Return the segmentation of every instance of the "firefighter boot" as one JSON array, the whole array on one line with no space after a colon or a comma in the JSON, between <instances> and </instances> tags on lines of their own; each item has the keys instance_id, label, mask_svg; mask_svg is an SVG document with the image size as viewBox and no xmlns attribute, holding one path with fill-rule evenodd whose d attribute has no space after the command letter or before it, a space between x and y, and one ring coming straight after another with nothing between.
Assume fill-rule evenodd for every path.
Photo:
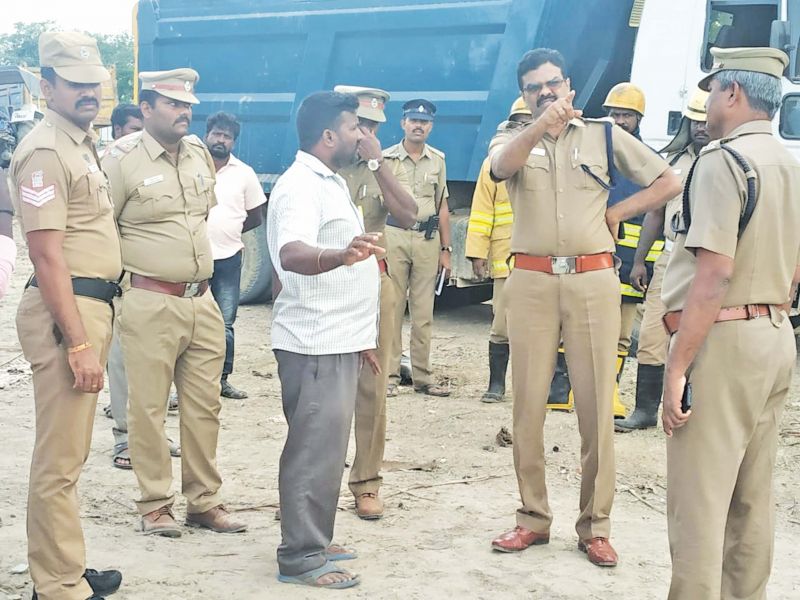
<instances>
[{"instance_id":1,"label":"firefighter boot","mask_svg":"<svg viewBox=\"0 0 800 600\"><path fill-rule=\"evenodd\" d=\"M569 411L573 409L574 403L563 346L558 351L556 366L553 379L551 385L547 404L547 408L552 410Z\"/></svg>"},{"instance_id":2,"label":"firefighter boot","mask_svg":"<svg viewBox=\"0 0 800 600\"><path fill-rule=\"evenodd\" d=\"M613 395L613 408L615 421L617 419L624 419L626 416L626 411L625 407L621 402L619 396L619 383L621 376L628 354L626 351L618 351L617 361L616 365L617 369L616 378L616 382Z\"/></svg>"},{"instance_id":3,"label":"firefighter boot","mask_svg":"<svg viewBox=\"0 0 800 600\"><path fill-rule=\"evenodd\" d=\"M486 391L481 400L486 403L491 403L502 402L504 399L506 375L509 357L509 345L489 342L489 357L490 377L488 390Z\"/></svg>"},{"instance_id":4,"label":"firefighter boot","mask_svg":"<svg viewBox=\"0 0 800 600\"><path fill-rule=\"evenodd\" d=\"M661 401L663 389L664 365L647 365L639 364L637 373L636 404L634 412L626 419L615 421L615 431L624 433L639 429L644 429L656 426L659 406Z\"/></svg>"}]
</instances>

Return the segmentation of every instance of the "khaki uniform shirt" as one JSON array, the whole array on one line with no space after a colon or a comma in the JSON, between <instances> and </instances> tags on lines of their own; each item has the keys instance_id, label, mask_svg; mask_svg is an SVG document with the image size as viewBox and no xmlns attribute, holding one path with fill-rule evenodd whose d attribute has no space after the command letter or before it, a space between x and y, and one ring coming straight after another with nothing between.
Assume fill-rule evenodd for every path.
<instances>
[{"instance_id":1,"label":"khaki uniform shirt","mask_svg":"<svg viewBox=\"0 0 800 600\"><path fill-rule=\"evenodd\" d=\"M210 278L213 271L213 262L206 222L210 208L217 204L214 193L215 171L213 160L200 139L192 135L184 137L180 142L177 163L149 133L145 131L129 135L116 142L105 155L102 162L110 181L121 239L123 264L126 271L165 281L176 282L197 282Z\"/></svg>"},{"instance_id":2,"label":"khaki uniform shirt","mask_svg":"<svg viewBox=\"0 0 800 600\"><path fill-rule=\"evenodd\" d=\"M44 118L22 141L14 154L10 169L16 207L24 233L41 230L64 231L63 253L70 275L116 281L122 272L120 245L106 176L101 169L94 145L96 134L83 130L54 111L46 110Z\"/></svg>"},{"instance_id":3,"label":"khaki uniform shirt","mask_svg":"<svg viewBox=\"0 0 800 600\"><path fill-rule=\"evenodd\" d=\"M399 162L405 171L408 183L408 188L418 205L418 211L417 220L422 222L437 214L441 205L448 197L445 157L444 153L426 144L419 160L415 162L406 151L402 142L388 148L384 152L385 161L392 163ZM397 170L398 166L392 165L393 171Z\"/></svg>"},{"instance_id":4,"label":"khaki uniform shirt","mask_svg":"<svg viewBox=\"0 0 800 600\"><path fill-rule=\"evenodd\" d=\"M345 179L352 200L361 213L364 221L364 227L366 232L384 233L389 212L384 203L384 198L375 176L369 169L366 161L360 160L353 165L341 170L337 173ZM410 188L406 173L401 162L396 160L384 160L381 168L389 168L402 186L406 189ZM376 244L386 249L385 235Z\"/></svg>"},{"instance_id":5,"label":"khaki uniform shirt","mask_svg":"<svg viewBox=\"0 0 800 600\"><path fill-rule=\"evenodd\" d=\"M511 252L540 256L570 256L615 252L615 244L605 220L609 192L582 169L583 163L605 183L610 183L606 153L605 126L600 122L573 118L557 139L548 134L532 149L525 166L506 181L514 216L511 244ZM614 161L618 169L626 178L643 187L647 187L668 169L668 164L645 145L615 125L612 129ZM490 143L491 157L507 142L524 130L524 126L517 129L499 131Z\"/></svg>"},{"instance_id":6,"label":"khaki uniform shirt","mask_svg":"<svg viewBox=\"0 0 800 600\"><path fill-rule=\"evenodd\" d=\"M690 169L696 157L694 147L691 143L686 149L679 153L676 162L671 165L674 173L684 184ZM669 200L665 208L665 212L663 233L665 238L674 242L676 237L672 229L672 220L675 214L681 212L682 208L683 191L675 197ZM676 155L667 155L667 161L672 163Z\"/></svg>"},{"instance_id":7,"label":"khaki uniform shirt","mask_svg":"<svg viewBox=\"0 0 800 600\"><path fill-rule=\"evenodd\" d=\"M734 259L734 270L722 306L727 307L748 304L781 304L787 302L795 269L800 261L800 204L795 197L800 186L800 165L771 133L771 124L764 119L743 124L722 140L713 142L701 151L690 186L691 223L687 234L679 234L663 281L662 298L669 312L682 309L690 286L696 274L695 249L702 248ZM740 239L738 235L739 221L747 200L747 184L744 171L727 152L719 148L720 141L726 143L743 156L757 174L757 204L750 221Z\"/></svg>"}]
</instances>

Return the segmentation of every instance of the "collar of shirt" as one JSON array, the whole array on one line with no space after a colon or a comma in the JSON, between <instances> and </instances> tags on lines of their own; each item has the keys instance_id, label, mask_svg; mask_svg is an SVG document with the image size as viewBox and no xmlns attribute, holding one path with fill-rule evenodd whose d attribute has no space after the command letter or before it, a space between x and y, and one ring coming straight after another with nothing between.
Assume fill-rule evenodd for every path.
<instances>
[{"instance_id":1,"label":"collar of shirt","mask_svg":"<svg viewBox=\"0 0 800 600\"><path fill-rule=\"evenodd\" d=\"M142 132L142 142L151 160L155 160L163 154L167 154L166 150L145 128ZM179 157L184 153L185 143L183 139L181 139L178 148L178 153Z\"/></svg>"},{"instance_id":2,"label":"collar of shirt","mask_svg":"<svg viewBox=\"0 0 800 600\"><path fill-rule=\"evenodd\" d=\"M295 157L297 162L304 165L323 178L331 178L346 189L346 183L341 176L334 172L315 156L299 149Z\"/></svg>"},{"instance_id":3,"label":"collar of shirt","mask_svg":"<svg viewBox=\"0 0 800 600\"><path fill-rule=\"evenodd\" d=\"M68 135L77 144L81 144L88 138L91 143L95 143L99 137L91 128L87 131L82 129L66 118L61 115L57 112L51 109L46 109L44 115L45 120L51 123Z\"/></svg>"},{"instance_id":4,"label":"collar of shirt","mask_svg":"<svg viewBox=\"0 0 800 600\"><path fill-rule=\"evenodd\" d=\"M737 127L721 140L722 143L744 135L750 134L763 133L772 134L772 126L770 121L766 120L754 120L744 123Z\"/></svg>"},{"instance_id":5,"label":"collar of shirt","mask_svg":"<svg viewBox=\"0 0 800 600\"><path fill-rule=\"evenodd\" d=\"M401 141L398 146L399 146L399 156L401 161L406 159L411 157L410 156L405 147L403 141ZM427 144L425 144L422 152L421 157L433 158L432 157Z\"/></svg>"},{"instance_id":6,"label":"collar of shirt","mask_svg":"<svg viewBox=\"0 0 800 600\"><path fill-rule=\"evenodd\" d=\"M228 162L222 167L219 169L218 173L228 169L229 167L232 168L239 167L244 165L244 163L231 153L229 156Z\"/></svg>"}]
</instances>

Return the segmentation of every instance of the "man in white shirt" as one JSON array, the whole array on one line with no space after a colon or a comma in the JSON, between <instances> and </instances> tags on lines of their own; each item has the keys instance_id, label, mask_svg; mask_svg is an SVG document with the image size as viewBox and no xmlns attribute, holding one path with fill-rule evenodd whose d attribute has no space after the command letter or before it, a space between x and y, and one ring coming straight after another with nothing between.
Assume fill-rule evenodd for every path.
<instances>
[{"instance_id":1,"label":"man in white shirt","mask_svg":"<svg viewBox=\"0 0 800 600\"><path fill-rule=\"evenodd\" d=\"M262 221L262 207L266 199L256 174L252 168L241 161L231 153L241 129L240 124L233 114L218 112L208 118L205 142L213 158L216 169L215 193L218 204L211 209L208 219L208 231L214 262L214 270L210 285L212 293L221 311L225 325L226 343L226 353L221 384L221 395L226 398L239 399L247 398L247 393L238 389L228 382L228 376L232 373L234 356L234 324L238 310L243 247L242 233L259 226Z\"/></svg>"},{"instance_id":2,"label":"man in white shirt","mask_svg":"<svg viewBox=\"0 0 800 600\"><path fill-rule=\"evenodd\" d=\"M384 252L376 243L381 236L364 232L363 218L351 200L345 180L336 171L355 162L362 133L355 113L360 103L354 95L320 91L304 99L296 118L300 149L292 166L281 176L272 192L267 220L267 237L271 259L282 286L273 306L272 345L277 361L288 434L280 460L279 483L282 540L277 552L280 581L320 587L343 588L359 584L358 576L331 561L355 558L355 554L331 543L361 364L381 372L375 355L380 278L376 256Z\"/></svg>"}]
</instances>

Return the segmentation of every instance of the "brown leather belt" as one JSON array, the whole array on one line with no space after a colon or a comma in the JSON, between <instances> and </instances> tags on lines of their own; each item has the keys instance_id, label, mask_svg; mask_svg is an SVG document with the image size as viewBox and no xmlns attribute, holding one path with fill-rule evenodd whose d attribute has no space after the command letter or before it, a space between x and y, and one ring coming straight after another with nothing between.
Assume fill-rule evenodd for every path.
<instances>
[{"instance_id":1,"label":"brown leather belt","mask_svg":"<svg viewBox=\"0 0 800 600\"><path fill-rule=\"evenodd\" d=\"M614 267L613 255L609 252L599 254L561 257L551 256L535 256L524 254L514 254L514 268L553 274L571 274L606 269Z\"/></svg>"},{"instance_id":2,"label":"brown leather belt","mask_svg":"<svg viewBox=\"0 0 800 600\"><path fill-rule=\"evenodd\" d=\"M166 294L185 298L201 296L206 292L209 286L208 281L180 283L168 282L159 280L136 274L131 274L130 282L132 287Z\"/></svg>"},{"instance_id":3,"label":"brown leather belt","mask_svg":"<svg viewBox=\"0 0 800 600\"><path fill-rule=\"evenodd\" d=\"M714 322L722 322L738 320L751 320L769 316L770 312L768 304L752 304L739 306L722 308ZM665 314L662 318L663 324L670 336L678 331L681 317L683 311L673 311Z\"/></svg>"},{"instance_id":4,"label":"brown leather belt","mask_svg":"<svg viewBox=\"0 0 800 600\"><path fill-rule=\"evenodd\" d=\"M378 262L379 270L381 274L383 274L387 273L388 268L387 261L384 259L379 259Z\"/></svg>"}]
</instances>

